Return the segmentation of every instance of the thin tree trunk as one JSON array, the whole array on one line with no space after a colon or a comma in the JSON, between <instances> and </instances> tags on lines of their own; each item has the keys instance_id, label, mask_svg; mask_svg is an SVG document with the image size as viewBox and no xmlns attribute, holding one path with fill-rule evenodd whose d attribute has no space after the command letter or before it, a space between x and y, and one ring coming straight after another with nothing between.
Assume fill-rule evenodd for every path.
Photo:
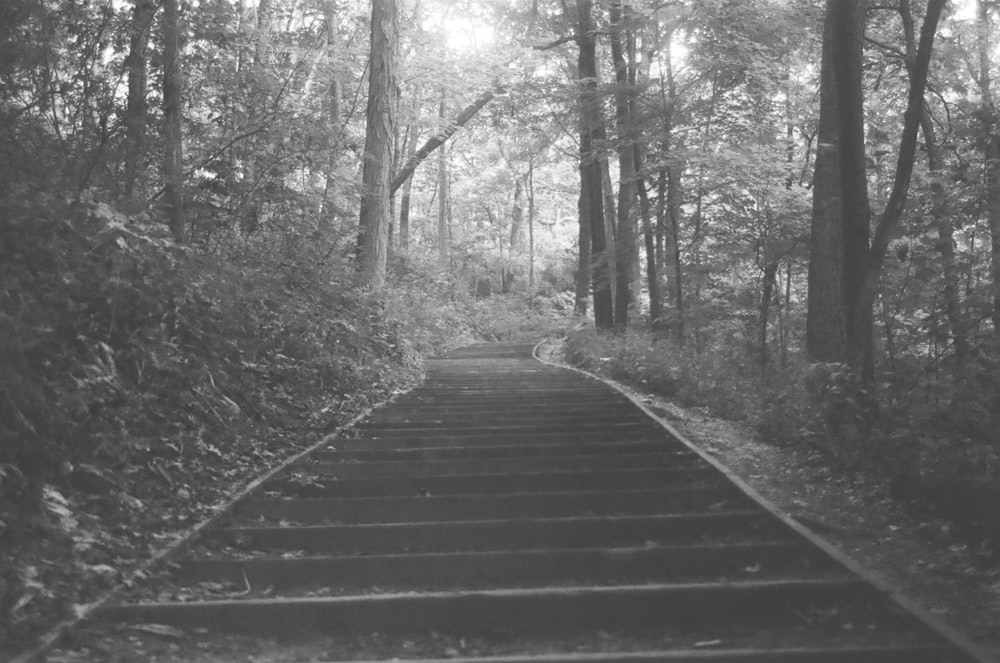
<instances>
[{"instance_id":1,"label":"thin tree trunk","mask_svg":"<svg viewBox=\"0 0 1000 663\"><path fill-rule=\"evenodd\" d=\"M333 227L332 217L337 211L337 164L341 149L342 109L343 87L339 75L333 72L329 82L329 89L326 96L324 106L325 117L328 134L328 145L324 192L321 204L318 228L324 239L328 239ZM336 10L333 0L327 0L323 4L326 36L326 50L332 60L338 33Z\"/></svg>"},{"instance_id":2,"label":"thin tree trunk","mask_svg":"<svg viewBox=\"0 0 1000 663\"><path fill-rule=\"evenodd\" d=\"M448 170L447 153L445 149L441 149L438 154L438 203L437 234L438 256L439 263L442 268L447 268L449 260L448 211ZM446 109L445 100L445 93L443 89L439 108L439 119L444 121Z\"/></svg>"},{"instance_id":3,"label":"thin tree trunk","mask_svg":"<svg viewBox=\"0 0 1000 663\"><path fill-rule=\"evenodd\" d=\"M604 202L605 196L599 147L606 139L598 89L598 72L596 54L596 39L592 16L592 0L576 0L578 16L577 43L579 47L578 76L580 87L580 119L581 123L580 162L581 188L580 208L581 218L589 219L592 262L592 277L595 323L599 329L610 329L614 326L610 274L608 265Z\"/></svg>"},{"instance_id":4,"label":"thin tree trunk","mask_svg":"<svg viewBox=\"0 0 1000 663\"><path fill-rule=\"evenodd\" d=\"M162 95L164 152L163 158L164 190L164 198L169 226L176 241L183 242L186 238L186 233L183 200L183 155L181 125L181 98L182 92L179 47L180 23L179 10L179 0L164 0L162 21L164 74Z\"/></svg>"},{"instance_id":5,"label":"thin tree trunk","mask_svg":"<svg viewBox=\"0 0 1000 663\"><path fill-rule=\"evenodd\" d=\"M995 337L1000 340L1000 132L1000 115L997 111L993 95L991 72L992 65L991 50L992 44L990 8L985 0L979 0L978 5L977 28L977 46L979 61L979 69L978 82L982 101L979 115L982 126L984 167L985 207L991 241L991 290L993 302L992 319Z\"/></svg>"},{"instance_id":6,"label":"thin tree trunk","mask_svg":"<svg viewBox=\"0 0 1000 663\"><path fill-rule=\"evenodd\" d=\"M126 135L124 161L124 171L123 194L131 209L136 207L135 185L142 173L142 157L145 144L147 116L147 51L149 39L149 32L156 9L156 4L151 0L135 0L130 29L130 44L126 64L128 72L128 94L125 119Z\"/></svg>"},{"instance_id":7,"label":"thin tree trunk","mask_svg":"<svg viewBox=\"0 0 1000 663\"><path fill-rule=\"evenodd\" d=\"M759 307L758 327L759 331L758 338L761 367L762 371L766 370L769 362L768 343L768 331L770 312L770 305L773 298L777 272L779 264L776 260L765 265L762 274L762 292Z\"/></svg>"},{"instance_id":8,"label":"thin tree trunk","mask_svg":"<svg viewBox=\"0 0 1000 663\"><path fill-rule=\"evenodd\" d=\"M529 166L527 182L528 200L528 213L527 217L528 233L528 250L529 254L528 271L528 282L529 306L533 306L534 302L535 278L535 239L534 230L535 200L533 174L534 174L533 159L529 159Z\"/></svg>"},{"instance_id":9,"label":"thin tree trunk","mask_svg":"<svg viewBox=\"0 0 1000 663\"><path fill-rule=\"evenodd\" d=\"M681 192L679 167L671 164L668 168L667 177L667 195L668 201L667 208L669 223L670 257L672 261L674 274L674 305L676 314L675 337L678 343L683 345L685 337L685 322L686 306L683 289L683 267L681 259L680 234Z\"/></svg>"},{"instance_id":10,"label":"thin tree trunk","mask_svg":"<svg viewBox=\"0 0 1000 663\"><path fill-rule=\"evenodd\" d=\"M377 289L385 282L388 238L392 140L394 133L396 101L398 93L396 70L398 41L398 20L395 0L372 0L369 91L359 227L357 250L358 266L364 285Z\"/></svg>"},{"instance_id":11,"label":"thin tree trunk","mask_svg":"<svg viewBox=\"0 0 1000 663\"><path fill-rule=\"evenodd\" d=\"M524 239L523 227L524 219L524 182L519 176L515 182L515 186L514 197L511 212L510 247L512 254L515 249L523 249Z\"/></svg>"},{"instance_id":12,"label":"thin tree trunk","mask_svg":"<svg viewBox=\"0 0 1000 663\"><path fill-rule=\"evenodd\" d=\"M958 268L955 261L955 249L952 223L947 211L948 207L947 193L942 183L943 173L943 163L932 118L925 106L921 112L920 123L927 155L928 169L931 175L930 187L932 194L931 214L938 233L937 247L941 255L944 283L943 294L945 302L945 311L949 324L955 356L954 378L959 382L964 380L969 352L969 341L962 319ZM906 44L906 65L911 76L916 62L917 46L914 22L908 2L900 2L900 9Z\"/></svg>"},{"instance_id":13,"label":"thin tree trunk","mask_svg":"<svg viewBox=\"0 0 1000 663\"><path fill-rule=\"evenodd\" d=\"M578 205L579 209L578 236L578 264L575 276L575 291L574 310L577 314L586 315L590 300L592 261L591 238L590 239L591 226L587 204L588 192L581 187Z\"/></svg>"},{"instance_id":14,"label":"thin tree trunk","mask_svg":"<svg viewBox=\"0 0 1000 663\"><path fill-rule=\"evenodd\" d=\"M643 227L644 245L646 257L647 283L649 298L649 317L651 325L656 325L662 315L662 296L660 288L656 255L655 238L652 223L652 206L646 188L645 180L641 175L643 171L641 148L637 143L634 148L637 173L641 174L636 184L639 199L639 204Z\"/></svg>"}]
</instances>

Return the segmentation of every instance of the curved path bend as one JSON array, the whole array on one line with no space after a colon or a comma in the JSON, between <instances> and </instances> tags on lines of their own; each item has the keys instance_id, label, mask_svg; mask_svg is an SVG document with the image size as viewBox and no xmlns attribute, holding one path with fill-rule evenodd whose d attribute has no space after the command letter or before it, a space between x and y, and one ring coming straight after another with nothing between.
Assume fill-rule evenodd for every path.
<instances>
[{"instance_id":1,"label":"curved path bend","mask_svg":"<svg viewBox=\"0 0 1000 663\"><path fill-rule=\"evenodd\" d=\"M533 359L531 344L492 344L467 347L430 362L426 382L268 480L179 555L169 585L149 594L151 600L105 606L97 615L105 622L146 625L216 642L208 660L225 660L218 634L241 634L273 643L256 660L448 659L474 662L537 663L637 661L950 663L989 660L971 645L910 606L748 492L712 462L621 393L598 380Z\"/></svg>"}]
</instances>

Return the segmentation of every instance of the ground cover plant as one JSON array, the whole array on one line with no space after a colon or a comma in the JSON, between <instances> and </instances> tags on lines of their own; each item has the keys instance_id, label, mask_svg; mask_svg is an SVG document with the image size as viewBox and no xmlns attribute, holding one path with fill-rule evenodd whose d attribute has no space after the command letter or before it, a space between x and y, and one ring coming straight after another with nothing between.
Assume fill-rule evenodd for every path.
<instances>
[{"instance_id":1,"label":"ground cover plant","mask_svg":"<svg viewBox=\"0 0 1000 663\"><path fill-rule=\"evenodd\" d=\"M521 301L447 301L430 292L369 293L351 283L348 272L303 250L278 256L259 249L238 255L209 257L177 245L157 225L123 216L100 204L49 202L5 205L0 212L0 354L0 540L4 541L0 558L0 646L7 651L30 642L32 637L122 580L153 552L203 518L251 478L420 378L423 357L472 341L511 337L522 318L538 317L533 336L556 319Z\"/></svg>"}]
</instances>

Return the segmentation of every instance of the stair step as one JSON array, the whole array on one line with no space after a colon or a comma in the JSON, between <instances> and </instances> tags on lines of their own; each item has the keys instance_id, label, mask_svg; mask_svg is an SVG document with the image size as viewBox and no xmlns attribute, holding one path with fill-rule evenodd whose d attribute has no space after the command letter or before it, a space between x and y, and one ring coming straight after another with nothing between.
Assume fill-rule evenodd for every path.
<instances>
[{"instance_id":1,"label":"stair step","mask_svg":"<svg viewBox=\"0 0 1000 663\"><path fill-rule=\"evenodd\" d=\"M661 453L626 453L611 455L600 453L584 455L540 457L476 458L406 461L328 462L306 459L291 466L292 471L307 471L312 473L334 475L342 479L374 477L387 479L400 476L431 476L495 473L511 473L565 471L586 471L660 468L667 469L689 462L690 458L665 452Z\"/></svg>"},{"instance_id":2,"label":"stair step","mask_svg":"<svg viewBox=\"0 0 1000 663\"><path fill-rule=\"evenodd\" d=\"M192 629L209 623L218 631L287 635L304 632L345 633L376 630L385 633L480 633L483 629L498 628L509 633L532 632L570 632L594 628L611 629L698 624L710 619L731 629L737 625L760 627L809 619L807 613L824 612L835 629L864 618L881 597L870 585L857 579L831 580L793 580L647 585L592 586L461 592L439 592L283 599L258 599L124 604L108 605L100 610L101 618L118 622L163 624ZM880 613L883 620L905 619L904 613Z\"/></svg>"},{"instance_id":3,"label":"stair step","mask_svg":"<svg viewBox=\"0 0 1000 663\"><path fill-rule=\"evenodd\" d=\"M744 509L708 513L612 517L524 518L507 520L312 526L306 527L236 527L212 529L203 532L201 540L209 545L225 545L244 550L286 550L337 555L532 549L643 546L701 542L742 541L791 537L790 531L782 524L757 509Z\"/></svg>"},{"instance_id":4,"label":"stair step","mask_svg":"<svg viewBox=\"0 0 1000 663\"><path fill-rule=\"evenodd\" d=\"M721 485L714 487L631 490L531 493L405 497L280 499L246 499L237 506L236 513L243 518L261 518L313 524L320 523L436 522L461 520L501 520L532 517L549 518L593 515L600 516L641 515L667 513L683 513L698 510L719 510L745 503L745 497L730 486Z\"/></svg>"},{"instance_id":5,"label":"stair step","mask_svg":"<svg viewBox=\"0 0 1000 663\"><path fill-rule=\"evenodd\" d=\"M718 485L724 482L718 472L707 465L686 468L606 470L602 471L534 472L495 474L427 475L413 477L399 476L388 482L375 478L333 479L328 476L300 472L297 479L275 479L262 484L257 491L257 496L274 494L287 497L315 498L328 497L430 496L536 492L590 491L597 492L612 490L657 488L680 485Z\"/></svg>"},{"instance_id":6,"label":"stair step","mask_svg":"<svg viewBox=\"0 0 1000 663\"><path fill-rule=\"evenodd\" d=\"M331 588L343 593L364 591L368 588L391 588L396 591L433 588L446 589L470 589L522 587L534 585L636 583L720 579L758 579L800 574L809 571L838 570L831 560L800 542L780 542L623 548L559 549L389 555L287 558L209 559L183 560L176 572L176 580L185 585L218 581L242 587L245 582L256 588L268 588L280 592L293 588Z\"/></svg>"}]
</instances>

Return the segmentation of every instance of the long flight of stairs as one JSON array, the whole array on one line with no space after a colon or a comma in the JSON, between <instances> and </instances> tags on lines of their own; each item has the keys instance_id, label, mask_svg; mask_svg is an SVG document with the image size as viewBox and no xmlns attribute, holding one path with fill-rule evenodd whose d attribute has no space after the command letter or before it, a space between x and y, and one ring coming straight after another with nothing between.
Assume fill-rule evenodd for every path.
<instances>
[{"instance_id":1,"label":"long flight of stairs","mask_svg":"<svg viewBox=\"0 0 1000 663\"><path fill-rule=\"evenodd\" d=\"M597 380L534 360L529 344L495 344L468 347L431 362L426 381L352 430L267 481L179 556L168 584L151 589L147 600L105 606L97 615L98 623L153 625L207 640L231 633L273 642L260 660L436 659L538 663L627 661L947 662L988 660L970 646L903 608L884 588L873 585L735 485L725 475L621 394ZM186 645L152 660L228 660L224 649ZM237 651L231 660L249 660Z\"/></svg>"}]
</instances>

